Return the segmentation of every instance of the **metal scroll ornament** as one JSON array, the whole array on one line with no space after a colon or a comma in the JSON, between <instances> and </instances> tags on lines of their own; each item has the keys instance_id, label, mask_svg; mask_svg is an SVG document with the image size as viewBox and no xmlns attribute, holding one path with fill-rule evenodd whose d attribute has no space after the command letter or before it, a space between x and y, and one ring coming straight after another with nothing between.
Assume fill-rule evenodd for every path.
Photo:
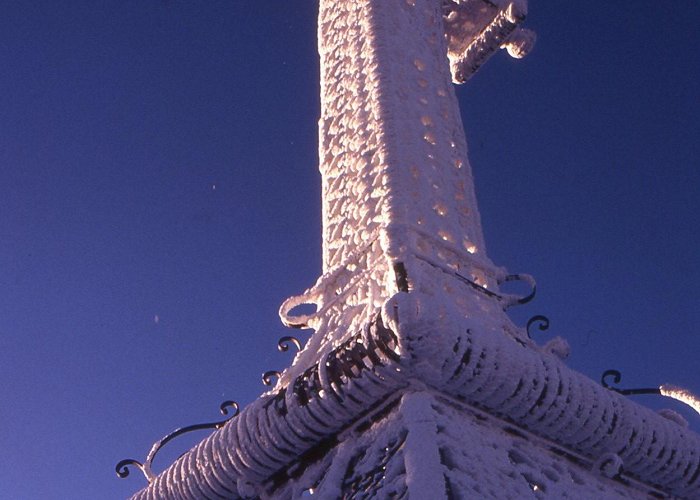
<instances>
[{"instance_id":1,"label":"metal scroll ornament","mask_svg":"<svg viewBox=\"0 0 700 500\"><path fill-rule=\"evenodd\" d=\"M129 466L137 467L144 475L150 484L156 477L152 470L152 463L160 449L166 444L175 438L183 434L197 430L212 429L218 429L239 414L239 406L237 402L229 400L223 402L220 406L220 410L223 415L228 415L231 407L234 411L231 416L221 421L210 423L195 424L177 429L156 442L151 449L143 463L134 459L125 459L120 461L115 468L118 477L125 478L130 474Z\"/></svg>"},{"instance_id":2,"label":"metal scroll ornament","mask_svg":"<svg viewBox=\"0 0 700 500\"><path fill-rule=\"evenodd\" d=\"M295 346L297 352L301 351L302 347L301 343L296 337L290 336L284 336L279 339L277 347L280 352L287 352L290 348L290 344Z\"/></svg>"},{"instance_id":3,"label":"metal scroll ornament","mask_svg":"<svg viewBox=\"0 0 700 500\"><path fill-rule=\"evenodd\" d=\"M623 395L653 394L661 395L661 392L659 388L649 388L627 389L619 389L609 384L606 379L613 377L614 384L620 383L622 378L621 371L610 369L604 372L601 377L601 384L608 389Z\"/></svg>"},{"instance_id":4,"label":"metal scroll ornament","mask_svg":"<svg viewBox=\"0 0 700 500\"><path fill-rule=\"evenodd\" d=\"M540 331L545 331L549 328L550 324L549 320L546 316L540 315L535 315L528 320L526 327L527 334L530 339L532 339L531 327L536 325Z\"/></svg>"}]
</instances>

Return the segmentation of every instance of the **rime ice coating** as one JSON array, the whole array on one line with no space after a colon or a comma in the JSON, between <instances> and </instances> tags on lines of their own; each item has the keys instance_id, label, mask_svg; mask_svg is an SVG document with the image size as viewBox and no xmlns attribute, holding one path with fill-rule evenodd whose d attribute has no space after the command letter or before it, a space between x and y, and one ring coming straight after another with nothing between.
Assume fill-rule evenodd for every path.
<instances>
[{"instance_id":1,"label":"rime ice coating","mask_svg":"<svg viewBox=\"0 0 700 500\"><path fill-rule=\"evenodd\" d=\"M486 299L475 305L462 291L470 287L458 275L497 294L499 281L508 273L492 264L486 253L463 126L453 86L455 67L447 62L465 52L478 55L480 62L498 50L525 15L526 1L507 2L411 0L340 2L320 1L318 32L321 72L321 116L319 120L319 166L322 176L323 276L301 296L287 299L279 311L284 324L312 327L316 332L290 368L283 374L279 385L284 385L303 368L342 341L340 332L355 330L368 320L387 298L399 290L395 267L399 262L407 274L407 284L410 290L444 294L467 314L477 309L501 316L504 323L510 324L500 305ZM313 315L294 315L294 307L306 303L317 305ZM503 20L509 28L502 32L492 25ZM477 43L491 29L487 45Z\"/></svg>"}]
</instances>

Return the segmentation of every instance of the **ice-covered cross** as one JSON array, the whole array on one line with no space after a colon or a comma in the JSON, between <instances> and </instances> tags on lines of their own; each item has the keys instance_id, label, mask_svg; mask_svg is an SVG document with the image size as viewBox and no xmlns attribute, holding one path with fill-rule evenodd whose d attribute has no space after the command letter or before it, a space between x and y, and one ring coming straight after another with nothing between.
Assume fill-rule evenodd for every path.
<instances>
[{"instance_id":1,"label":"ice-covered cross","mask_svg":"<svg viewBox=\"0 0 700 500\"><path fill-rule=\"evenodd\" d=\"M419 291L431 296L449 297L458 308L504 308L498 301L498 282L505 278L505 272L492 264L486 254L462 124L452 82L464 82L500 47L521 58L532 44L534 35L517 27L527 11L525 1L467 0L320 0L319 45L321 64L321 116L319 122L319 150L323 200L323 277L301 296L288 299L280 309L282 320L289 325L326 331L312 338L309 357L326 345L336 344L398 291ZM476 305L463 293L465 289L481 295L483 300ZM315 313L298 313L302 304L315 304Z\"/></svg>"}]
</instances>

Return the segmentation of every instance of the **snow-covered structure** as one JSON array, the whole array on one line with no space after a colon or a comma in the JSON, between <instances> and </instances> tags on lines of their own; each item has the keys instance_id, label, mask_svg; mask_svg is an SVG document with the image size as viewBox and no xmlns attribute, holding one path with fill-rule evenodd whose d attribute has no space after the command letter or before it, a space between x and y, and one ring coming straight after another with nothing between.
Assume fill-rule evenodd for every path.
<instances>
[{"instance_id":1,"label":"snow-covered structure","mask_svg":"<svg viewBox=\"0 0 700 500\"><path fill-rule=\"evenodd\" d=\"M666 418L567 368L563 361L568 347L562 339L539 347L503 311L530 298L500 292L501 283L519 279L535 287L531 276L510 274L490 261L486 253L460 116L452 84L464 82L500 47L521 58L534 42L534 35L518 26L526 15L526 0L320 0L318 32L321 67L320 167L323 181L323 274L311 288L281 305L280 315L286 325L315 330L289 367L277 377L276 385L151 481L135 498L296 498L310 494L323 498L589 498L700 497L700 438L677 419ZM312 314L294 313L303 303L317 306Z\"/></svg>"}]
</instances>

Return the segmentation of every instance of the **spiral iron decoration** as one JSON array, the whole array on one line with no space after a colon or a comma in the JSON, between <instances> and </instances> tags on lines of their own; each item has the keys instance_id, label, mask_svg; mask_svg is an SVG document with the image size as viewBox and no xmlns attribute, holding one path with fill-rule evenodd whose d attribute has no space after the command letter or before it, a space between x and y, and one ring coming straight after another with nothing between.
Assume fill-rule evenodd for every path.
<instances>
[{"instance_id":1,"label":"spiral iron decoration","mask_svg":"<svg viewBox=\"0 0 700 500\"><path fill-rule=\"evenodd\" d=\"M601 377L601 384L608 389L623 395L652 394L660 395L661 393L660 388L649 388L627 389L619 389L609 384L606 379L613 376L613 383L616 384L620 383L622 378L621 371L610 369L604 372Z\"/></svg>"},{"instance_id":2,"label":"spiral iron decoration","mask_svg":"<svg viewBox=\"0 0 700 500\"><path fill-rule=\"evenodd\" d=\"M290 344L296 346L297 352L302 350L301 342L295 337L291 336L284 336L279 339L277 347L280 352L286 352L290 349Z\"/></svg>"},{"instance_id":3,"label":"spiral iron decoration","mask_svg":"<svg viewBox=\"0 0 700 500\"><path fill-rule=\"evenodd\" d=\"M540 315L535 315L528 320L526 327L528 338L532 339L532 335L530 329L535 324L540 331L545 331L549 328L550 324L549 320L546 316Z\"/></svg>"},{"instance_id":4,"label":"spiral iron decoration","mask_svg":"<svg viewBox=\"0 0 700 500\"><path fill-rule=\"evenodd\" d=\"M224 415L228 415L230 411L229 408L234 408L233 414L227 418L221 421L209 423L195 424L177 429L156 442L151 449L143 463L134 459L125 459L120 461L115 468L118 477L125 478L130 474L129 466L135 466L143 473L147 481L150 483L155 479L155 475L152 470L152 463L160 449L166 444L175 438L181 435L192 431L208 429L219 429L230 420L237 416L240 411L238 403L231 400L227 400L220 404L220 412Z\"/></svg>"},{"instance_id":5,"label":"spiral iron decoration","mask_svg":"<svg viewBox=\"0 0 700 500\"><path fill-rule=\"evenodd\" d=\"M136 460L132 459L124 459L117 464L115 468L117 475L121 478L125 478L129 476L130 472L128 466L134 466L138 468L144 475L150 484L153 478L153 474L150 472L150 468L145 468L144 464Z\"/></svg>"}]
</instances>

